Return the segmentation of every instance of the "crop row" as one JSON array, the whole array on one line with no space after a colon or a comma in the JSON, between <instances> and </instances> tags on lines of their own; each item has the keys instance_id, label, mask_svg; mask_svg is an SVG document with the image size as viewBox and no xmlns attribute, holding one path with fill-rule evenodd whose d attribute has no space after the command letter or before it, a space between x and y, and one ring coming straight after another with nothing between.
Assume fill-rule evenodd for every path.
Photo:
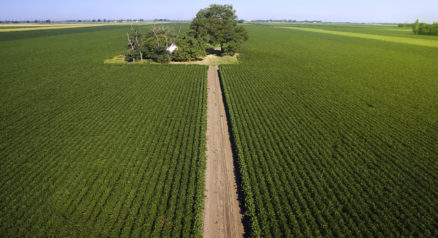
<instances>
[{"instance_id":1,"label":"crop row","mask_svg":"<svg viewBox=\"0 0 438 238\"><path fill-rule=\"evenodd\" d=\"M13 47L10 42L3 42L0 48L10 62L1 62L11 67L2 68L0 74L8 77L3 81L0 131L1 135L0 155L0 234L5 237L142 237L147 235L167 237L200 236L203 200L206 96L206 68L201 66L109 66L94 61L96 57L108 54L108 45L122 45L112 35L121 35L112 28L90 33L90 38L77 34L55 36L51 38L22 40ZM15 52L34 52L26 60L14 59ZM63 62L62 50L71 51L70 57ZM19 70L15 65L19 60L26 70ZM106 44L91 39L107 39ZM63 46L57 44L61 37Z\"/></svg>"},{"instance_id":2,"label":"crop row","mask_svg":"<svg viewBox=\"0 0 438 238\"><path fill-rule=\"evenodd\" d=\"M438 172L436 138L438 130L431 116L436 114L436 108L427 112L435 104L431 101L421 104L425 98L433 99L436 84L428 78L417 79L429 87L420 94L410 88L412 77L418 75L418 71L410 68L399 68L403 75L395 69L407 63L402 61L394 65L381 63L389 58L385 43L377 49L369 47L366 41L355 39L351 41L338 37L342 43L334 43L332 36L325 37L299 32L287 32L256 26L251 28L253 42L246 45L243 54L242 63L238 66L221 66L221 77L232 129L237 151L245 198L246 214L251 222L251 235L256 236L350 237L391 236L430 236L438 234L437 223L437 186ZM422 68L422 74L437 74L430 68ZM399 48L397 54L412 54ZM367 54L374 54L373 62L368 59ZM391 87L395 80L399 84ZM420 62L427 65L433 62ZM274 55L278 58L268 58Z\"/></svg>"}]
</instances>

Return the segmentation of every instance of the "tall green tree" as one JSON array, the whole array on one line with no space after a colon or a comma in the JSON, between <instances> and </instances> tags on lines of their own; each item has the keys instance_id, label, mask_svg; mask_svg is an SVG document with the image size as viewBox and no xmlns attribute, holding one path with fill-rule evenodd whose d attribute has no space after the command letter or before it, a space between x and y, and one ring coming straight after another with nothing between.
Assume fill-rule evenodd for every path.
<instances>
[{"instance_id":1,"label":"tall green tree","mask_svg":"<svg viewBox=\"0 0 438 238\"><path fill-rule=\"evenodd\" d=\"M204 56L206 55L206 47L204 43L203 42L196 39L190 34L184 33L175 44L179 47L178 48L173 54L172 59L175 61L190 61L199 59Z\"/></svg>"},{"instance_id":2,"label":"tall green tree","mask_svg":"<svg viewBox=\"0 0 438 238\"><path fill-rule=\"evenodd\" d=\"M413 32L414 34L423 35L438 35L438 23L434 22L433 24L421 23L420 23L418 19L417 19L415 23L413 25Z\"/></svg>"},{"instance_id":3,"label":"tall green tree","mask_svg":"<svg viewBox=\"0 0 438 238\"><path fill-rule=\"evenodd\" d=\"M419 34L419 20L417 19L415 23L413 25L413 30L414 34Z\"/></svg>"},{"instance_id":4,"label":"tall green tree","mask_svg":"<svg viewBox=\"0 0 438 238\"><path fill-rule=\"evenodd\" d=\"M190 25L190 28L196 38L214 45L220 45L222 54L234 54L240 47L241 43L248 39L248 35L246 31L242 26L238 25L237 17L233 8L231 5L220 5L214 4L207 8L200 10Z\"/></svg>"}]
</instances>

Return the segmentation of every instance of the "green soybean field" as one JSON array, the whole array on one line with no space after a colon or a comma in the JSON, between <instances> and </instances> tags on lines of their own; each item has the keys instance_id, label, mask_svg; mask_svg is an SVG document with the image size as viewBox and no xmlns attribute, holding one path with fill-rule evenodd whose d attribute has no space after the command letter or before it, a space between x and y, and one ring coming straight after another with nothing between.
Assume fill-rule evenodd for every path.
<instances>
[{"instance_id":1,"label":"green soybean field","mask_svg":"<svg viewBox=\"0 0 438 238\"><path fill-rule=\"evenodd\" d=\"M137 65L104 65L103 61L123 52L129 26L98 26L85 28L9 32L0 33L0 169L0 237L142 237L146 236L177 237L201 236L205 157L206 85L207 68L203 66Z\"/></svg>"},{"instance_id":2,"label":"green soybean field","mask_svg":"<svg viewBox=\"0 0 438 238\"><path fill-rule=\"evenodd\" d=\"M239 63L219 66L219 77L226 113L217 117L225 117L228 124L245 235L249 237L438 237L438 36L413 35L411 29L387 25L339 24L272 24L244 23L250 37L239 50ZM93 26L0 32L0 237L202 237L205 195L207 108L207 66L136 63L106 64L104 62L124 54L128 43L125 35L131 28L128 24L109 24ZM151 22L136 25L143 33L151 30ZM188 24L182 23L182 31L188 30Z\"/></svg>"},{"instance_id":3,"label":"green soybean field","mask_svg":"<svg viewBox=\"0 0 438 238\"><path fill-rule=\"evenodd\" d=\"M302 24L247 24L250 40L242 47L240 65L221 65L220 72L234 145L250 234L256 237L433 237L438 236L438 49L434 44L436 37L413 37L411 32L389 26L363 26Z\"/></svg>"}]
</instances>

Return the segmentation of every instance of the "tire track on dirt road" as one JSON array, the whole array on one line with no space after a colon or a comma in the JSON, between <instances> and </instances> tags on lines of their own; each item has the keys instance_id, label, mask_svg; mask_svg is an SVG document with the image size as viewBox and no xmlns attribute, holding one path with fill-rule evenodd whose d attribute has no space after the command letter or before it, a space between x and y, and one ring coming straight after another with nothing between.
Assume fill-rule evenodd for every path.
<instances>
[{"instance_id":1,"label":"tire track on dirt road","mask_svg":"<svg viewBox=\"0 0 438 238\"><path fill-rule=\"evenodd\" d=\"M207 157L205 182L205 204L203 218L203 236L208 238L213 237L243 237L244 231L242 220L242 216L239 205L237 187L234 171L234 167L232 150L225 111L219 79L218 70L218 66L209 66L207 88L208 86L207 107L207 130L206 135L207 141L207 149L206 153Z\"/></svg>"}]
</instances>

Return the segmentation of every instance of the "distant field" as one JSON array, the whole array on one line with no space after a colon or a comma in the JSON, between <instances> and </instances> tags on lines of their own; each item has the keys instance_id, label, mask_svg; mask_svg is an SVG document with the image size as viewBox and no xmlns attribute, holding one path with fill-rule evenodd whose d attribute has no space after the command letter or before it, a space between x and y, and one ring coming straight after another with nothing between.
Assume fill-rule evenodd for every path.
<instances>
[{"instance_id":1,"label":"distant field","mask_svg":"<svg viewBox=\"0 0 438 238\"><path fill-rule=\"evenodd\" d=\"M367 39L378 40L386 41L396 43L410 44L414 45L434 47L438 47L438 40L422 39L418 39L402 37L391 36L387 35L373 34L350 32L331 30L327 30L315 28L295 27L281 27L285 29L295 30L299 30L319 33L330 34L351 37L355 37ZM395 29L390 29L393 30Z\"/></svg>"},{"instance_id":2,"label":"distant field","mask_svg":"<svg viewBox=\"0 0 438 238\"><path fill-rule=\"evenodd\" d=\"M386 237L414 236L438 237L438 94L438 49L414 44L397 43L365 38L365 34L381 37L396 37L407 42L428 40L436 42L436 37L416 37L410 32L392 27L353 25L303 24L247 24L251 40L242 46L240 65L223 65L220 70L238 159L246 210L251 226L250 231L254 236L273 237L295 236L300 237ZM295 27L287 30L279 27Z\"/></svg>"},{"instance_id":3,"label":"distant field","mask_svg":"<svg viewBox=\"0 0 438 238\"><path fill-rule=\"evenodd\" d=\"M8 32L25 31L40 30L63 29L75 28L92 27L104 26L127 25L133 25L137 26L142 25L148 25L153 23L151 22L143 22L139 23L82 23L60 24L6 24L0 24L0 32ZM167 22L158 22L160 23L155 23L158 24L164 24Z\"/></svg>"},{"instance_id":4,"label":"distant field","mask_svg":"<svg viewBox=\"0 0 438 238\"><path fill-rule=\"evenodd\" d=\"M45 31L2 32L0 36L0 124L0 237L139 237L148 234L152 236L173 237L200 236L203 199L206 87L206 66L118 65L104 65L103 60L124 52L125 35L130 26L103 26L94 28L57 29Z\"/></svg>"},{"instance_id":5,"label":"distant field","mask_svg":"<svg viewBox=\"0 0 438 238\"><path fill-rule=\"evenodd\" d=\"M30 25L32 24L26 25L15 24L11 25L1 25L0 23L0 32L5 32L24 31L39 30L60 29L75 28L88 27L103 26L108 24L42 24Z\"/></svg>"},{"instance_id":6,"label":"distant field","mask_svg":"<svg viewBox=\"0 0 438 238\"><path fill-rule=\"evenodd\" d=\"M424 35L417 35L413 34L412 29L408 27L399 27L395 25L380 25L358 24L286 24L278 24L275 26L282 27L294 27L311 28L319 30L325 30L334 31L355 33L368 34L375 34L381 36L391 36L407 38L420 39L426 39L431 40L438 41L437 37Z\"/></svg>"}]
</instances>

